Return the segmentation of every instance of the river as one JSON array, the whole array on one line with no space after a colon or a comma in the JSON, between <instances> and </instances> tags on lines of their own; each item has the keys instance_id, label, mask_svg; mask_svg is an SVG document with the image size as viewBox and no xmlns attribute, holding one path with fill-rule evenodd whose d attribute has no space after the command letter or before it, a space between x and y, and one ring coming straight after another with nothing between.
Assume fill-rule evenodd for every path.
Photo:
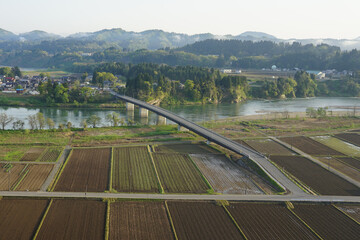
<instances>
[{"instance_id":1,"label":"river","mask_svg":"<svg viewBox=\"0 0 360 240\"><path fill-rule=\"evenodd\" d=\"M317 108L320 107L329 107L330 110L337 111L352 111L352 107L360 107L360 98L317 98L296 99L276 100L250 100L243 103L225 104L214 104L187 106L171 106L163 107L191 121L197 122L222 119L230 117L253 115L271 112L281 112L285 111L294 112L304 112L309 107ZM117 111L124 120L130 119L145 124L156 124L157 115L149 112L149 117L144 119L140 119L137 108L131 115L124 109L117 110L111 109L80 109L76 108L72 109L54 108L33 108L11 107L6 107L0 106L0 112L12 116L25 122L25 128L29 128L27 121L27 117L38 112L42 112L46 118L52 118L57 125L61 123L71 122L73 126L79 127L82 121L90 116L95 114L101 117L103 126L109 125L105 120L105 116L109 113ZM11 128L13 124L9 124L6 128Z\"/></svg>"}]
</instances>

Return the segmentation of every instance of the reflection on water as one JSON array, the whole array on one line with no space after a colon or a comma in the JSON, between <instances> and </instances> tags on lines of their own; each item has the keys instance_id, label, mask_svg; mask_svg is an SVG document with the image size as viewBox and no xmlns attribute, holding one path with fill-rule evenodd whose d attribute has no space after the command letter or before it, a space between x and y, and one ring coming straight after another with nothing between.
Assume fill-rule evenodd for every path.
<instances>
[{"instance_id":1,"label":"reflection on water","mask_svg":"<svg viewBox=\"0 0 360 240\"><path fill-rule=\"evenodd\" d=\"M309 107L330 107L335 111L353 111L350 109L344 109L344 107L360 107L360 98L308 98L308 99L268 100L250 100L244 103L228 104L215 104L188 106L173 106L163 107L191 121L199 122L204 121L221 119L229 117L252 115L276 111L303 112ZM123 118L127 121L130 120L147 124L156 124L157 120L157 115L150 112L148 119L141 119L139 116L139 111L136 107L135 111L126 111L126 109L113 110L105 109L69 109L47 108L24 108L0 107L0 113L4 112L9 115L26 122L26 128L29 127L26 120L28 116L38 112L42 112L46 118L51 118L55 121L56 125L70 121L74 126L79 127L83 120L94 114L100 117L104 126L109 125L104 119L107 114L115 111ZM172 124L171 120L166 122ZM10 124L6 127L11 128Z\"/></svg>"}]
</instances>

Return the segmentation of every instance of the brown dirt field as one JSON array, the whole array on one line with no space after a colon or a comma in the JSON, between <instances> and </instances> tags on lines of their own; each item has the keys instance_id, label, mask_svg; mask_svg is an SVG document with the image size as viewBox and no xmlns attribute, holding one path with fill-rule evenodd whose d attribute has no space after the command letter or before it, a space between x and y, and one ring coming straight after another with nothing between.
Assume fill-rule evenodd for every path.
<instances>
[{"instance_id":1,"label":"brown dirt field","mask_svg":"<svg viewBox=\"0 0 360 240\"><path fill-rule=\"evenodd\" d=\"M17 181L19 177L20 172L23 170L26 165L27 164L12 164L13 166L10 170L10 186L13 186ZM1 164L0 173L0 190L3 191L8 191L9 189L9 173L4 170L6 169L3 168L5 164Z\"/></svg>"},{"instance_id":2,"label":"brown dirt field","mask_svg":"<svg viewBox=\"0 0 360 240\"><path fill-rule=\"evenodd\" d=\"M47 148L41 147L31 147L24 155L20 160L21 161L36 161L45 150Z\"/></svg>"},{"instance_id":3,"label":"brown dirt field","mask_svg":"<svg viewBox=\"0 0 360 240\"><path fill-rule=\"evenodd\" d=\"M343 158L323 157L318 157L317 159L323 163L327 165L330 165L331 168L335 169L344 174L350 177L355 180L360 182L360 172L356 168L352 167L344 161L339 159L343 159ZM346 157L345 160L347 159Z\"/></svg>"},{"instance_id":4,"label":"brown dirt field","mask_svg":"<svg viewBox=\"0 0 360 240\"><path fill-rule=\"evenodd\" d=\"M109 239L130 239L137 240L144 239L155 240L162 239L167 240L174 239L174 237L167 215L164 204L164 202L116 202L111 204L110 211L110 230Z\"/></svg>"},{"instance_id":5,"label":"brown dirt field","mask_svg":"<svg viewBox=\"0 0 360 240\"><path fill-rule=\"evenodd\" d=\"M219 152L203 144L168 144L166 145L159 145L155 147L155 152L166 153L173 153L192 154L202 154L219 153Z\"/></svg>"},{"instance_id":6,"label":"brown dirt field","mask_svg":"<svg viewBox=\"0 0 360 240\"><path fill-rule=\"evenodd\" d=\"M360 135L356 133L342 133L334 135L336 137L340 139L355 145L358 146L360 146Z\"/></svg>"},{"instance_id":7,"label":"brown dirt field","mask_svg":"<svg viewBox=\"0 0 360 240\"><path fill-rule=\"evenodd\" d=\"M100 201L84 200L54 200L36 239L52 240L61 239L99 239L103 240L104 238L105 225L106 203Z\"/></svg>"},{"instance_id":8,"label":"brown dirt field","mask_svg":"<svg viewBox=\"0 0 360 240\"><path fill-rule=\"evenodd\" d=\"M59 156L62 152L62 148L48 148L41 158L40 161L43 162L55 162Z\"/></svg>"},{"instance_id":9,"label":"brown dirt field","mask_svg":"<svg viewBox=\"0 0 360 240\"><path fill-rule=\"evenodd\" d=\"M0 200L0 238L6 240L31 239L35 233L44 213L47 206L48 202L47 200L22 200L8 199Z\"/></svg>"},{"instance_id":10,"label":"brown dirt field","mask_svg":"<svg viewBox=\"0 0 360 240\"><path fill-rule=\"evenodd\" d=\"M359 172L360 170L360 160L359 158L351 157L339 157L337 158L340 162L341 161L358 170Z\"/></svg>"},{"instance_id":11,"label":"brown dirt field","mask_svg":"<svg viewBox=\"0 0 360 240\"><path fill-rule=\"evenodd\" d=\"M253 182L249 176L236 164L232 162L227 158L223 155L215 154L190 154L191 157L195 162L199 168L216 192L227 194L264 194L259 189Z\"/></svg>"},{"instance_id":12,"label":"brown dirt field","mask_svg":"<svg viewBox=\"0 0 360 240\"><path fill-rule=\"evenodd\" d=\"M313 189L317 192L324 195L329 195L360 196L360 189L354 185L350 183L338 176L328 171L320 166L316 164L304 157L300 156L272 156L269 158L279 166Z\"/></svg>"},{"instance_id":13,"label":"brown dirt field","mask_svg":"<svg viewBox=\"0 0 360 240\"><path fill-rule=\"evenodd\" d=\"M74 149L66 166L60 177L58 182L55 188L55 191L86 192L84 191L93 192L103 192L108 189L109 175L110 161L111 153L110 148L94 148L92 149Z\"/></svg>"},{"instance_id":14,"label":"brown dirt field","mask_svg":"<svg viewBox=\"0 0 360 240\"><path fill-rule=\"evenodd\" d=\"M360 205L338 205L336 206L340 209L355 220L360 223Z\"/></svg>"},{"instance_id":15,"label":"brown dirt field","mask_svg":"<svg viewBox=\"0 0 360 240\"><path fill-rule=\"evenodd\" d=\"M228 240L235 239L244 239L241 234L223 208L212 202L173 202L169 201L168 203L169 209L175 228L176 233L179 239L197 240L202 239L222 240L224 239Z\"/></svg>"},{"instance_id":16,"label":"brown dirt field","mask_svg":"<svg viewBox=\"0 0 360 240\"><path fill-rule=\"evenodd\" d=\"M29 166L29 171L26 176L19 185L16 189L18 191L27 191L25 190L34 191L38 191L46 180L54 166L55 165L48 164L34 165L34 164Z\"/></svg>"},{"instance_id":17,"label":"brown dirt field","mask_svg":"<svg viewBox=\"0 0 360 240\"><path fill-rule=\"evenodd\" d=\"M238 140L234 140L234 141L239 143L245 146L246 147L247 147L256 151L258 150L256 150L252 147L246 142L244 140L236 139Z\"/></svg>"},{"instance_id":18,"label":"brown dirt field","mask_svg":"<svg viewBox=\"0 0 360 240\"><path fill-rule=\"evenodd\" d=\"M270 155L297 155L296 153L292 151L278 143L270 139L259 139L257 140L246 140L246 143L252 147L254 149L259 152L263 154Z\"/></svg>"},{"instance_id":19,"label":"brown dirt field","mask_svg":"<svg viewBox=\"0 0 360 240\"><path fill-rule=\"evenodd\" d=\"M312 155L335 156L344 156L344 154L337 151L310 138L302 136L297 136L299 137L288 137L280 138L280 140L285 142L306 153Z\"/></svg>"},{"instance_id":20,"label":"brown dirt field","mask_svg":"<svg viewBox=\"0 0 360 240\"><path fill-rule=\"evenodd\" d=\"M281 239L285 240L292 239L317 239L317 237L298 219L288 210L285 204L247 203L231 203L227 208L238 224L248 239L257 239L261 240L266 239Z\"/></svg>"},{"instance_id":21,"label":"brown dirt field","mask_svg":"<svg viewBox=\"0 0 360 240\"><path fill-rule=\"evenodd\" d=\"M342 213L331 205L316 205L294 204L295 209L294 207L293 211L303 220L319 235L324 239L335 240L347 240L347 239L351 240L358 239L360 235L360 225L355 222Z\"/></svg>"}]
</instances>

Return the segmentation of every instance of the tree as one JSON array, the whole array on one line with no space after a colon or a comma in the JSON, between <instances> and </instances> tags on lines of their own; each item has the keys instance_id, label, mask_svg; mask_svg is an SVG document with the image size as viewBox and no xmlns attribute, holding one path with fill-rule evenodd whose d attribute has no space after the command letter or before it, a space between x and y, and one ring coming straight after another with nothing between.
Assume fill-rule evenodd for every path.
<instances>
[{"instance_id":1,"label":"tree","mask_svg":"<svg viewBox=\"0 0 360 240\"><path fill-rule=\"evenodd\" d=\"M14 75L15 76L22 77L22 72L21 72L19 67L17 66L16 66L11 69L11 70Z\"/></svg>"},{"instance_id":2,"label":"tree","mask_svg":"<svg viewBox=\"0 0 360 240\"><path fill-rule=\"evenodd\" d=\"M24 124L25 124L22 120L18 120L14 122L13 123L13 129L16 130L22 130L24 128Z\"/></svg>"},{"instance_id":3,"label":"tree","mask_svg":"<svg viewBox=\"0 0 360 240\"><path fill-rule=\"evenodd\" d=\"M117 113L113 112L106 115L106 121L110 123L113 127L119 126L120 120L121 122L120 115Z\"/></svg>"},{"instance_id":4,"label":"tree","mask_svg":"<svg viewBox=\"0 0 360 240\"><path fill-rule=\"evenodd\" d=\"M38 126L40 130L44 128L45 126L45 120L44 115L40 112L39 111L36 115L36 119Z\"/></svg>"},{"instance_id":5,"label":"tree","mask_svg":"<svg viewBox=\"0 0 360 240\"><path fill-rule=\"evenodd\" d=\"M4 130L7 124L8 124L15 119L11 116L9 116L5 113L1 113L0 116L0 124L2 128L2 130Z\"/></svg>"},{"instance_id":6,"label":"tree","mask_svg":"<svg viewBox=\"0 0 360 240\"><path fill-rule=\"evenodd\" d=\"M85 120L84 119L81 123L81 125L85 130L88 126L87 121Z\"/></svg>"},{"instance_id":7,"label":"tree","mask_svg":"<svg viewBox=\"0 0 360 240\"><path fill-rule=\"evenodd\" d=\"M304 71L299 71L298 73L297 71L294 77L294 78L297 83L296 90L296 96L299 97L312 97L315 95L315 91L317 86L315 82L314 81L308 73Z\"/></svg>"},{"instance_id":8,"label":"tree","mask_svg":"<svg viewBox=\"0 0 360 240\"><path fill-rule=\"evenodd\" d=\"M66 127L68 128L66 129L71 129L72 125L72 123L71 122L67 122Z\"/></svg>"},{"instance_id":9,"label":"tree","mask_svg":"<svg viewBox=\"0 0 360 240\"><path fill-rule=\"evenodd\" d=\"M37 121L35 113L34 115L29 115L27 119L31 129L33 130L38 128L37 125Z\"/></svg>"},{"instance_id":10,"label":"tree","mask_svg":"<svg viewBox=\"0 0 360 240\"><path fill-rule=\"evenodd\" d=\"M55 127L55 123L51 118L47 118L46 120L48 128L51 129L53 129Z\"/></svg>"},{"instance_id":11,"label":"tree","mask_svg":"<svg viewBox=\"0 0 360 240\"><path fill-rule=\"evenodd\" d=\"M94 127L92 128L96 128L97 125L101 122L101 118L99 116L95 115L91 115L86 121L88 121L86 122Z\"/></svg>"},{"instance_id":12,"label":"tree","mask_svg":"<svg viewBox=\"0 0 360 240\"><path fill-rule=\"evenodd\" d=\"M89 73L85 72L81 75L81 80L84 81L85 81L88 76L88 74Z\"/></svg>"}]
</instances>

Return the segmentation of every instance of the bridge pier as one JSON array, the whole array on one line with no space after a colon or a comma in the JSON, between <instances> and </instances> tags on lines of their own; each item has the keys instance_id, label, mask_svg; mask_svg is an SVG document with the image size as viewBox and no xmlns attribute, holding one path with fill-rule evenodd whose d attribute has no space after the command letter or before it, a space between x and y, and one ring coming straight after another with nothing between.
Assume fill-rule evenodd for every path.
<instances>
[{"instance_id":1,"label":"bridge pier","mask_svg":"<svg viewBox=\"0 0 360 240\"><path fill-rule=\"evenodd\" d=\"M141 118L147 118L148 116L148 110L144 108L140 107L139 109L139 113Z\"/></svg>"},{"instance_id":2,"label":"bridge pier","mask_svg":"<svg viewBox=\"0 0 360 240\"><path fill-rule=\"evenodd\" d=\"M127 102L126 103L126 107L127 111L134 111L134 104Z\"/></svg>"},{"instance_id":3,"label":"bridge pier","mask_svg":"<svg viewBox=\"0 0 360 240\"><path fill-rule=\"evenodd\" d=\"M155 124L160 125L166 125L166 118L160 115L157 115L157 123Z\"/></svg>"},{"instance_id":4,"label":"bridge pier","mask_svg":"<svg viewBox=\"0 0 360 240\"><path fill-rule=\"evenodd\" d=\"M178 131L186 132L190 130L178 124Z\"/></svg>"}]
</instances>

